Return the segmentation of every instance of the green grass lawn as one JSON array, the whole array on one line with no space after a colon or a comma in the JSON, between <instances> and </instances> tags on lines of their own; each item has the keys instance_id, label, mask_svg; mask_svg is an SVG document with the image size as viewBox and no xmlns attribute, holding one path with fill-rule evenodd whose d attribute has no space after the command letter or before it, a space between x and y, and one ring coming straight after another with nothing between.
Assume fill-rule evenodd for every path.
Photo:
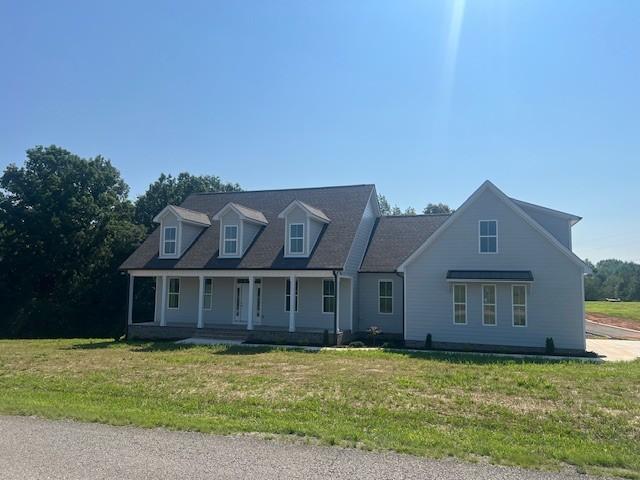
<instances>
[{"instance_id":1,"label":"green grass lawn","mask_svg":"<svg viewBox=\"0 0 640 480\"><path fill-rule=\"evenodd\" d=\"M0 341L0 413L76 419L87 421L223 433L256 432L312 437L324 443L394 451L437 457L450 455L469 460L485 458L495 463L554 469L574 465L578 470L640 478L640 362L597 364L573 362L536 362L489 357L396 353L379 351L307 352L265 348L179 346L169 343L115 343L108 341L62 340L6 341Z\"/></svg>"},{"instance_id":2,"label":"green grass lawn","mask_svg":"<svg viewBox=\"0 0 640 480\"><path fill-rule=\"evenodd\" d=\"M586 301L586 313L598 313L611 316L640 322L640 302L617 302L595 301Z\"/></svg>"}]
</instances>

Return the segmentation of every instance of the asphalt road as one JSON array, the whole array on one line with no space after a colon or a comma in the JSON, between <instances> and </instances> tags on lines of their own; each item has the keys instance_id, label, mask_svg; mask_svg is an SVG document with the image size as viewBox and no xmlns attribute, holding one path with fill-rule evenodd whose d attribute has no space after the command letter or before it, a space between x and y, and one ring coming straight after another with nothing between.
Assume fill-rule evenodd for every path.
<instances>
[{"instance_id":1,"label":"asphalt road","mask_svg":"<svg viewBox=\"0 0 640 480\"><path fill-rule=\"evenodd\" d=\"M586 332L589 334L601 337L625 340L640 340L640 332L619 328L612 326L596 323L586 320Z\"/></svg>"},{"instance_id":2,"label":"asphalt road","mask_svg":"<svg viewBox=\"0 0 640 480\"><path fill-rule=\"evenodd\" d=\"M0 417L0 478L9 480L50 479L154 479L265 479L368 479L511 480L547 480L566 479L587 480L594 477L572 473L558 473L540 472L481 464L472 464L450 459L433 460L389 453L373 453L356 450L309 445L278 440L267 440L251 436L221 436L193 433L76 423L67 421L51 421L30 417Z\"/></svg>"}]
</instances>

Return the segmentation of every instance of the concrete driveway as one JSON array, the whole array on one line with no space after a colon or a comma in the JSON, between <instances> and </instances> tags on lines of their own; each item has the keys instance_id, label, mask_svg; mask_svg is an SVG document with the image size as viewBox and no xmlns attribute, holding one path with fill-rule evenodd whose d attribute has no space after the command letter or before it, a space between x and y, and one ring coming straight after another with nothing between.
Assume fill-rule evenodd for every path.
<instances>
[{"instance_id":1,"label":"concrete driveway","mask_svg":"<svg viewBox=\"0 0 640 480\"><path fill-rule=\"evenodd\" d=\"M352 449L334 448L271 440L248 436L222 436L129 427L114 427L96 424L85 424L66 421L51 421L29 417L0 417L0 478L7 480L56 479L80 480L125 479L188 479L192 480L209 479L349 479L530 480L557 480L564 479L589 480L595 478L570 471L562 472L541 472L509 467L467 463L451 459L434 460L390 453L373 453Z\"/></svg>"},{"instance_id":2,"label":"concrete driveway","mask_svg":"<svg viewBox=\"0 0 640 480\"><path fill-rule=\"evenodd\" d=\"M640 358L640 341L628 340L600 339L587 339L587 350L595 352L606 361L631 361Z\"/></svg>"}]
</instances>

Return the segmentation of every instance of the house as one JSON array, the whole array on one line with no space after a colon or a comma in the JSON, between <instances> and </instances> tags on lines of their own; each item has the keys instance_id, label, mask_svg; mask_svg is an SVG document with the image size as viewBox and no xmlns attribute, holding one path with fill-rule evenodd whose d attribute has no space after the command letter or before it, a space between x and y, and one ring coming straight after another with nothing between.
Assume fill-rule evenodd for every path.
<instances>
[{"instance_id":1,"label":"house","mask_svg":"<svg viewBox=\"0 0 640 480\"><path fill-rule=\"evenodd\" d=\"M589 268L571 251L571 228L581 217L510 198L487 180L453 214L382 217L374 185L192 194L180 206L168 205L153 220L160 225L120 267L129 273L128 337L133 338L178 338L201 336L307 343L346 342L376 324L386 335L404 340L407 346L422 346L429 333L435 346L498 349L541 350L550 336L559 351L585 351L583 279ZM134 281L141 277L154 277L156 286L154 322L132 322Z\"/></svg>"}]
</instances>

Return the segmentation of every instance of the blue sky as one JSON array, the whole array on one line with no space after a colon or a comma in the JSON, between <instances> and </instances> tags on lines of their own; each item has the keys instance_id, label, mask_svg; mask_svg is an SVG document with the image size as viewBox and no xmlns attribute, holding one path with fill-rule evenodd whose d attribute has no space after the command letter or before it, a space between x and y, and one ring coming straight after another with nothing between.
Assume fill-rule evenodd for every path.
<instances>
[{"instance_id":1,"label":"blue sky","mask_svg":"<svg viewBox=\"0 0 640 480\"><path fill-rule=\"evenodd\" d=\"M251 189L363 183L375 183L392 203L420 208L429 202L444 202L456 207L487 178L511 196L584 216L584 220L574 227L574 251L593 260L611 257L640 261L640 2L633 0L601 1L508 1L504 0L430 1L254 1L154 2L10 1L0 2L0 167L23 161L25 149L38 144L57 144L83 156L106 155L121 171L135 197L162 172L212 173Z\"/></svg>"}]
</instances>

